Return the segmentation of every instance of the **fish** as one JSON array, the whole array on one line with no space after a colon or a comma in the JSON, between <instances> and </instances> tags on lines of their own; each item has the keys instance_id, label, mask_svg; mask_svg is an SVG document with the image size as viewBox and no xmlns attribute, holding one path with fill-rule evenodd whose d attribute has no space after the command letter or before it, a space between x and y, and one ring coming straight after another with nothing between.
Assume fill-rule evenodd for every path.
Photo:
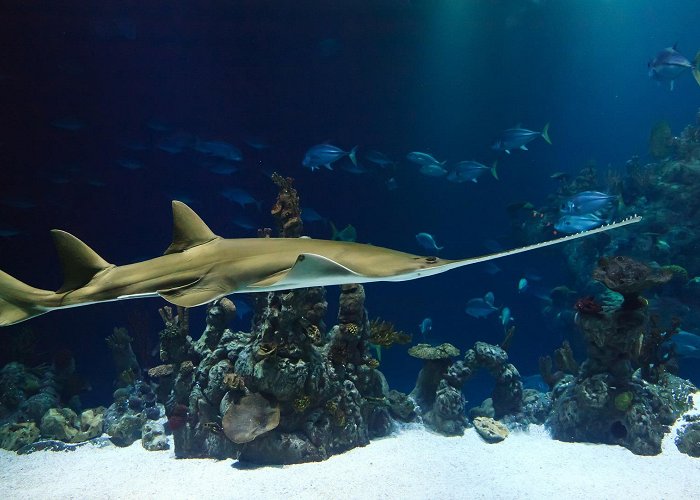
<instances>
[{"instance_id":1,"label":"fish","mask_svg":"<svg viewBox=\"0 0 700 500\"><path fill-rule=\"evenodd\" d=\"M386 180L385 185L388 191L393 191L397 189L398 189L398 183L394 177L392 177Z\"/></svg>"},{"instance_id":2,"label":"fish","mask_svg":"<svg viewBox=\"0 0 700 500\"><path fill-rule=\"evenodd\" d=\"M366 244L305 238L255 238L225 239L215 234L194 211L182 202L173 201L173 239L163 255L143 261L120 266L109 263L80 239L65 231L51 230L63 270L64 284L55 291L32 287L0 270L0 326L11 325L55 310L111 301L159 296L176 306L195 307L230 294L274 291L321 286L389 281L398 282L427 277L469 265L562 243L639 222L641 217L636 216L587 232L509 250L496 254L458 260L450 260L421 256Z\"/></svg>"},{"instance_id":3,"label":"fish","mask_svg":"<svg viewBox=\"0 0 700 500\"><path fill-rule=\"evenodd\" d=\"M222 141L202 141L197 139L193 148L196 151L211 156L230 161L243 161L243 156L241 150L232 144Z\"/></svg>"},{"instance_id":4,"label":"fish","mask_svg":"<svg viewBox=\"0 0 700 500\"><path fill-rule=\"evenodd\" d=\"M236 203L243 207L250 204L256 205L260 210L260 202L254 198L246 191L240 188L227 188L221 191L222 196L228 200Z\"/></svg>"},{"instance_id":5,"label":"fish","mask_svg":"<svg viewBox=\"0 0 700 500\"><path fill-rule=\"evenodd\" d=\"M473 298L468 301L465 310L466 313L476 318L485 318L498 311L498 308L494 306L494 296L492 292L488 292L483 298Z\"/></svg>"},{"instance_id":6,"label":"fish","mask_svg":"<svg viewBox=\"0 0 700 500\"><path fill-rule=\"evenodd\" d=\"M395 166L396 162L387 157L384 153L374 150L370 150L363 156L366 160L382 168L386 168Z\"/></svg>"},{"instance_id":7,"label":"fish","mask_svg":"<svg viewBox=\"0 0 700 500\"><path fill-rule=\"evenodd\" d=\"M689 358L700 359L700 336L690 332L681 330L672 335L670 339L662 344L662 347L668 349L672 349L676 355L682 358Z\"/></svg>"},{"instance_id":8,"label":"fish","mask_svg":"<svg viewBox=\"0 0 700 500\"><path fill-rule=\"evenodd\" d=\"M16 236L20 234L20 231L9 227L0 227L0 237L5 238L10 238Z\"/></svg>"},{"instance_id":9,"label":"fish","mask_svg":"<svg viewBox=\"0 0 700 500\"><path fill-rule=\"evenodd\" d=\"M502 325L506 328L507 328L509 324L515 320L516 319L512 316L511 311L509 307L503 307L501 310L499 317L500 320Z\"/></svg>"},{"instance_id":10,"label":"fish","mask_svg":"<svg viewBox=\"0 0 700 500\"><path fill-rule=\"evenodd\" d=\"M532 374L534 375L523 376L521 380L523 384L523 389L527 389L536 390L540 392L546 393L550 391L550 389L548 385L540 374Z\"/></svg>"},{"instance_id":11,"label":"fish","mask_svg":"<svg viewBox=\"0 0 700 500\"><path fill-rule=\"evenodd\" d=\"M461 161L456 164L449 173L446 179L451 182L460 183L471 181L472 182L477 183L479 177L486 172L489 171L494 178L498 181L497 169L497 162L494 162L490 168L476 161Z\"/></svg>"},{"instance_id":12,"label":"fish","mask_svg":"<svg viewBox=\"0 0 700 500\"><path fill-rule=\"evenodd\" d=\"M318 169L322 166L333 171L332 164L346 156L350 159L353 164L357 166L356 152L357 146L353 147L351 151L347 152L333 145L324 143L313 146L306 152L302 162L303 166L310 169L312 172Z\"/></svg>"},{"instance_id":13,"label":"fish","mask_svg":"<svg viewBox=\"0 0 700 500\"><path fill-rule=\"evenodd\" d=\"M418 152L411 152L407 154L406 158L410 161L417 164L422 166L429 165L443 165L447 162L440 162L428 153Z\"/></svg>"},{"instance_id":14,"label":"fish","mask_svg":"<svg viewBox=\"0 0 700 500\"><path fill-rule=\"evenodd\" d=\"M594 214L583 214L581 215L564 215L555 223L554 228L556 231L567 234L571 234L590 230L601 226L607 222Z\"/></svg>"},{"instance_id":15,"label":"fish","mask_svg":"<svg viewBox=\"0 0 700 500\"><path fill-rule=\"evenodd\" d=\"M580 215L593 213L602 210L610 208L614 202L619 198L615 195L609 195L605 193L597 191L583 191L570 197L563 202L559 210L563 213L573 215Z\"/></svg>"},{"instance_id":16,"label":"fish","mask_svg":"<svg viewBox=\"0 0 700 500\"><path fill-rule=\"evenodd\" d=\"M141 161L132 159L124 158L119 159L115 162L120 166L129 170L136 170L140 169L144 167L144 165Z\"/></svg>"},{"instance_id":17,"label":"fish","mask_svg":"<svg viewBox=\"0 0 700 500\"><path fill-rule=\"evenodd\" d=\"M324 222L327 220L322 216L314 209L310 207L301 207L301 218L304 223Z\"/></svg>"},{"instance_id":18,"label":"fish","mask_svg":"<svg viewBox=\"0 0 700 500\"><path fill-rule=\"evenodd\" d=\"M241 229L250 230L256 229L260 226L254 222L251 218L244 214L237 214L232 218L232 222Z\"/></svg>"},{"instance_id":19,"label":"fish","mask_svg":"<svg viewBox=\"0 0 700 500\"><path fill-rule=\"evenodd\" d=\"M437 245L433 236L428 233L423 232L416 234L415 237L420 246L421 246L427 250L437 252L445 248Z\"/></svg>"},{"instance_id":20,"label":"fish","mask_svg":"<svg viewBox=\"0 0 700 500\"><path fill-rule=\"evenodd\" d=\"M431 318L429 317L425 317L418 326L421 334L424 340L425 340L426 336L432 331L433 323Z\"/></svg>"},{"instance_id":21,"label":"fish","mask_svg":"<svg viewBox=\"0 0 700 500\"><path fill-rule=\"evenodd\" d=\"M178 132L170 136L162 139L157 143L157 148L170 154L178 154L191 147L195 144L195 140L193 136L186 132Z\"/></svg>"},{"instance_id":22,"label":"fish","mask_svg":"<svg viewBox=\"0 0 700 500\"><path fill-rule=\"evenodd\" d=\"M527 279L525 278L521 278L518 283L518 292L521 293L527 290L529 284Z\"/></svg>"},{"instance_id":23,"label":"fish","mask_svg":"<svg viewBox=\"0 0 700 500\"><path fill-rule=\"evenodd\" d=\"M440 177L445 176L448 172L442 165L438 164L425 164L420 167L419 172L424 175L432 177Z\"/></svg>"},{"instance_id":24,"label":"fish","mask_svg":"<svg viewBox=\"0 0 700 500\"><path fill-rule=\"evenodd\" d=\"M515 149L527 150L526 144L541 136L550 146L552 143L548 133L549 127L549 123L547 123L541 132L534 131L522 128L518 126L504 131L496 142L491 148L497 151L503 151L508 154Z\"/></svg>"},{"instance_id":25,"label":"fish","mask_svg":"<svg viewBox=\"0 0 700 500\"><path fill-rule=\"evenodd\" d=\"M357 232L353 225L348 224L345 228L339 231L336 227L332 221L330 222L332 233L331 241L355 242L357 237Z\"/></svg>"},{"instance_id":26,"label":"fish","mask_svg":"<svg viewBox=\"0 0 700 500\"><path fill-rule=\"evenodd\" d=\"M668 82L670 91L674 90L674 83L676 79L690 69L698 85L700 85L700 51L698 51L692 63L677 50L677 43L658 52L656 56L648 62L649 78L658 82Z\"/></svg>"}]
</instances>

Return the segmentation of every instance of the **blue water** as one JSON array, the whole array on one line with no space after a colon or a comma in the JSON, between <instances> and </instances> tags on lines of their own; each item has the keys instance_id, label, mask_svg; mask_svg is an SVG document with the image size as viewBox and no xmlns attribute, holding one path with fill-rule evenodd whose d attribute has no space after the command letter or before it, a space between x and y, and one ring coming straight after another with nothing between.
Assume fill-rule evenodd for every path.
<instances>
[{"instance_id":1,"label":"blue water","mask_svg":"<svg viewBox=\"0 0 700 500\"><path fill-rule=\"evenodd\" d=\"M372 2L146 2L66 2L42 5L22 2L0 7L3 28L0 32L1 169L0 199L31 201L33 208L0 205L0 226L20 231L16 236L0 238L1 269L33 285L54 290L62 280L48 230L59 227L79 236L108 260L118 265L159 255L168 246L171 233L170 199L189 202L214 231L229 238L255 235L232 224L233 215L245 213L261 226L274 226L268 213L277 192L268 172L294 177L304 206L312 207L340 227L353 223L360 241L421 254L413 235L428 231L445 247L440 256L455 258L489 253L483 241L496 238L504 247L515 246L505 205L518 200L542 204L558 185L549 176L558 170L575 174L587 161L595 160L601 172L620 170L633 154L647 161L649 129L662 118L677 132L694 120L700 103L700 90L688 73L679 79L673 92L648 80L646 63L657 51L678 42L679 50L691 60L700 45L700 13L694 0L450 1L380 0ZM495 316L480 321L463 313L467 300L493 290L497 304L510 306L518 329L509 356L523 374L537 373L537 357L551 353L565 337L576 345L578 334L547 331L539 312L543 302L530 294L517 294L517 284L526 269L535 269L547 287L570 283L561 250L545 250L497 262L503 271L492 277L479 265L423 281L367 286L369 317L380 316L418 338L418 324L429 315L434 325L430 341L448 341L465 350L477 340L500 343L504 331ZM104 339L116 325L156 333L161 326L157 311L163 301L149 300L107 304L56 312L13 328L32 328L39 338L38 358L65 346L76 354L78 370L90 380L94 391L82 398L88 404L105 402L114 376ZM474 159L489 165L496 157L490 146L502 130L519 124L538 131L549 121L552 147L538 138L528 149L499 159L500 182L485 175L477 185L458 185L423 176L404 157L410 151L426 151L449 163ZM378 170L358 176L337 168L310 173L300 165L306 149L324 141L362 153L374 148L397 160L397 190L386 190L387 173ZM237 172L229 176L212 174L201 162L207 158L188 147L175 155L157 147L166 139L184 137L231 142L244 153ZM394 388L411 390L421 363L408 356L404 345L383 352L381 368ZM226 187L243 187L260 201L264 210L237 207L219 194ZM330 227L317 223L305 226L310 236L330 238ZM475 381L467 398L474 402L489 392ZM245 143L252 137L263 139L270 147L255 149ZM329 324L333 324L337 291L331 287ZM193 331L202 326L203 308L193 311ZM124 159L143 168L123 168Z\"/></svg>"}]
</instances>

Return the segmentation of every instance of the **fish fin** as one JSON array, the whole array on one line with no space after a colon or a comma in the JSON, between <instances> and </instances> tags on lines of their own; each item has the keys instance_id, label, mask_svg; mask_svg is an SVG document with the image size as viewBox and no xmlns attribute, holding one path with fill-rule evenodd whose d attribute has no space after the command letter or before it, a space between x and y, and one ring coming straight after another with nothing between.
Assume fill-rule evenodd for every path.
<instances>
[{"instance_id":1,"label":"fish fin","mask_svg":"<svg viewBox=\"0 0 700 500\"><path fill-rule=\"evenodd\" d=\"M267 278L255 283L251 284L249 288L253 289L257 286L267 286L274 285L283 288L288 285L291 288L297 288L300 284L311 287L314 286L325 286L330 283L337 282L337 278L341 277L354 278L360 276L350 269L332 260L317 254L303 253L298 256L294 265L278 279L272 282ZM276 278L277 274L272 276Z\"/></svg>"},{"instance_id":2,"label":"fish fin","mask_svg":"<svg viewBox=\"0 0 700 500\"><path fill-rule=\"evenodd\" d=\"M541 133L541 134L543 138L547 143L551 145L552 143L548 133L549 127L549 123L550 122L546 123Z\"/></svg>"},{"instance_id":3,"label":"fish fin","mask_svg":"<svg viewBox=\"0 0 700 500\"><path fill-rule=\"evenodd\" d=\"M499 178L497 172L497 159L493 164L490 170L493 177L497 180L499 180Z\"/></svg>"},{"instance_id":4,"label":"fish fin","mask_svg":"<svg viewBox=\"0 0 700 500\"><path fill-rule=\"evenodd\" d=\"M528 151L528 149L525 145L521 145L519 149L526 151Z\"/></svg>"},{"instance_id":5,"label":"fish fin","mask_svg":"<svg viewBox=\"0 0 700 500\"><path fill-rule=\"evenodd\" d=\"M507 154L511 154L510 150L506 149L504 150Z\"/></svg>"},{"instance_id":6,"label":"fish fin","mask_svg":"<svg viewBox=\"0 0 700 500\"><path fill-rule=\"evenodd\" d=\"M36 301L38 295L53 295L53 292L46 290L41 290L30 286L4 272L0 271L0 326L6 326L14 324L48 312L51 310L37 305L32 301Z\"/></svg>"},{"instance_id":7,"label":"fish fin","mask_svg":"<svg viewBox=\"0 0 700 500\"><path fill-rule=\"evenodd\" d=\"M91 280L95 274L107 268L112 266L87 245L76 237L64 231L58 230L51 231L58 254L63 272L64 280L63 284L56 293L61 293L80 288Z\"/></svg>"},{"instance_id":8,"label":"fish fin","mask_svg":"<svg viewBox=\"0 0 700 500\"><path fill-rule=\"evenodd\" d=\"M352 148L348 155L348 156L354 165L357 166L356 152L358 146L356 146Z\"/></svg>"},{"instance_id":9,"label":"fish fin","mask_svg":"<svg viewBox=\"0 0 700 500\"><path fill-rule=\"evenodd\" d=\"M695 57L693 61L692 73L694 78L695 78L697 84L700 85L700 51L698 51L695 56Z\"/></svg>"},{"instance_id":10,"label":"fish fin","mask_svg":"<svg viewBox=\"0 0 700 500\"><path fill-rule=\"evenodd\" d=\"M185 250L208 242L218 238L194 211L188 206L180 201L172 200L173 220L173 240L171 244L165 251L164 255L181 252Z\"/></svg>"},{"instance_id":11,"label":"fish fin","mask_svg":"<svg viewBox=\"0 0 700 500\"><path fill-rule=\"evenodd\" d=\"M185 307L193 307L204 304L229 293L233 293L233 290L224 290L223 287L212 278L205 275L188 284L164 290L158 290L157 294L167 301L178 306Z\"/></svg>"},{"instance_id":12,"label":"fish fin","mask_svg":"<svg viewBox=\"0 0 700 500\"><path fill-rule=\"evenodd\" d=\"M328 163L323 165L326 169L331 170L333 170L333 168L330 163Z\"/></svg>"}]
</instances>

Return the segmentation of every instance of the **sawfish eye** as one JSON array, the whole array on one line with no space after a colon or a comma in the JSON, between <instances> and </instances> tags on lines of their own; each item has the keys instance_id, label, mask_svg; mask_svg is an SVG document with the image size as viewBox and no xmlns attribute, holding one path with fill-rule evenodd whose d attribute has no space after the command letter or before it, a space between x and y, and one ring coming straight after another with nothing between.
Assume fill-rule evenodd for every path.
<instances>
[{"instance_id":1,"label":"sawfish eye","mask_svg":"<svg viewBox=\"0 0 700 500\"><path fill-rule=\"evenodd\" d=\"M428 256L430 257L426 257L425 260L428 263L433 263L437 262L438 258L434 256Z\"/></svg>"}]
</instances>

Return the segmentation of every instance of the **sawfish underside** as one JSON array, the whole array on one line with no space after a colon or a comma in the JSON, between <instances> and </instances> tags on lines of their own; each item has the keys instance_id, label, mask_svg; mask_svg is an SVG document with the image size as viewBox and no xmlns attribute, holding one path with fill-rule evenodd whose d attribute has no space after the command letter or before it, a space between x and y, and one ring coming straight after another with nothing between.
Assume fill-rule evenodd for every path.
<instances>
[{"instance_id":1,"label":"sawfish underside","mask_svg":"<svg viewBox=\"0 0 700 500\"><path fill-rule=\"evenodd\" d=\"M635 216L591 230L519 248L462 260L447 260L432 256L420 256L366 244L305 238L259 238L225 239L215 235L196 213L183 203L173 200L174 239L163 256L137 263L121 266L110 264L79 239L64 231L52 230L64 274L64 285L55 292L32 287L0 271L0 326L11 325L53 310L115 300L154 296L159 296L178 306L194 307L233 293L274 291L319 286L386 281L405 281L438 274L461 267L562 243L639 222L642 217Z\"/></svg>"}]
</instances>

